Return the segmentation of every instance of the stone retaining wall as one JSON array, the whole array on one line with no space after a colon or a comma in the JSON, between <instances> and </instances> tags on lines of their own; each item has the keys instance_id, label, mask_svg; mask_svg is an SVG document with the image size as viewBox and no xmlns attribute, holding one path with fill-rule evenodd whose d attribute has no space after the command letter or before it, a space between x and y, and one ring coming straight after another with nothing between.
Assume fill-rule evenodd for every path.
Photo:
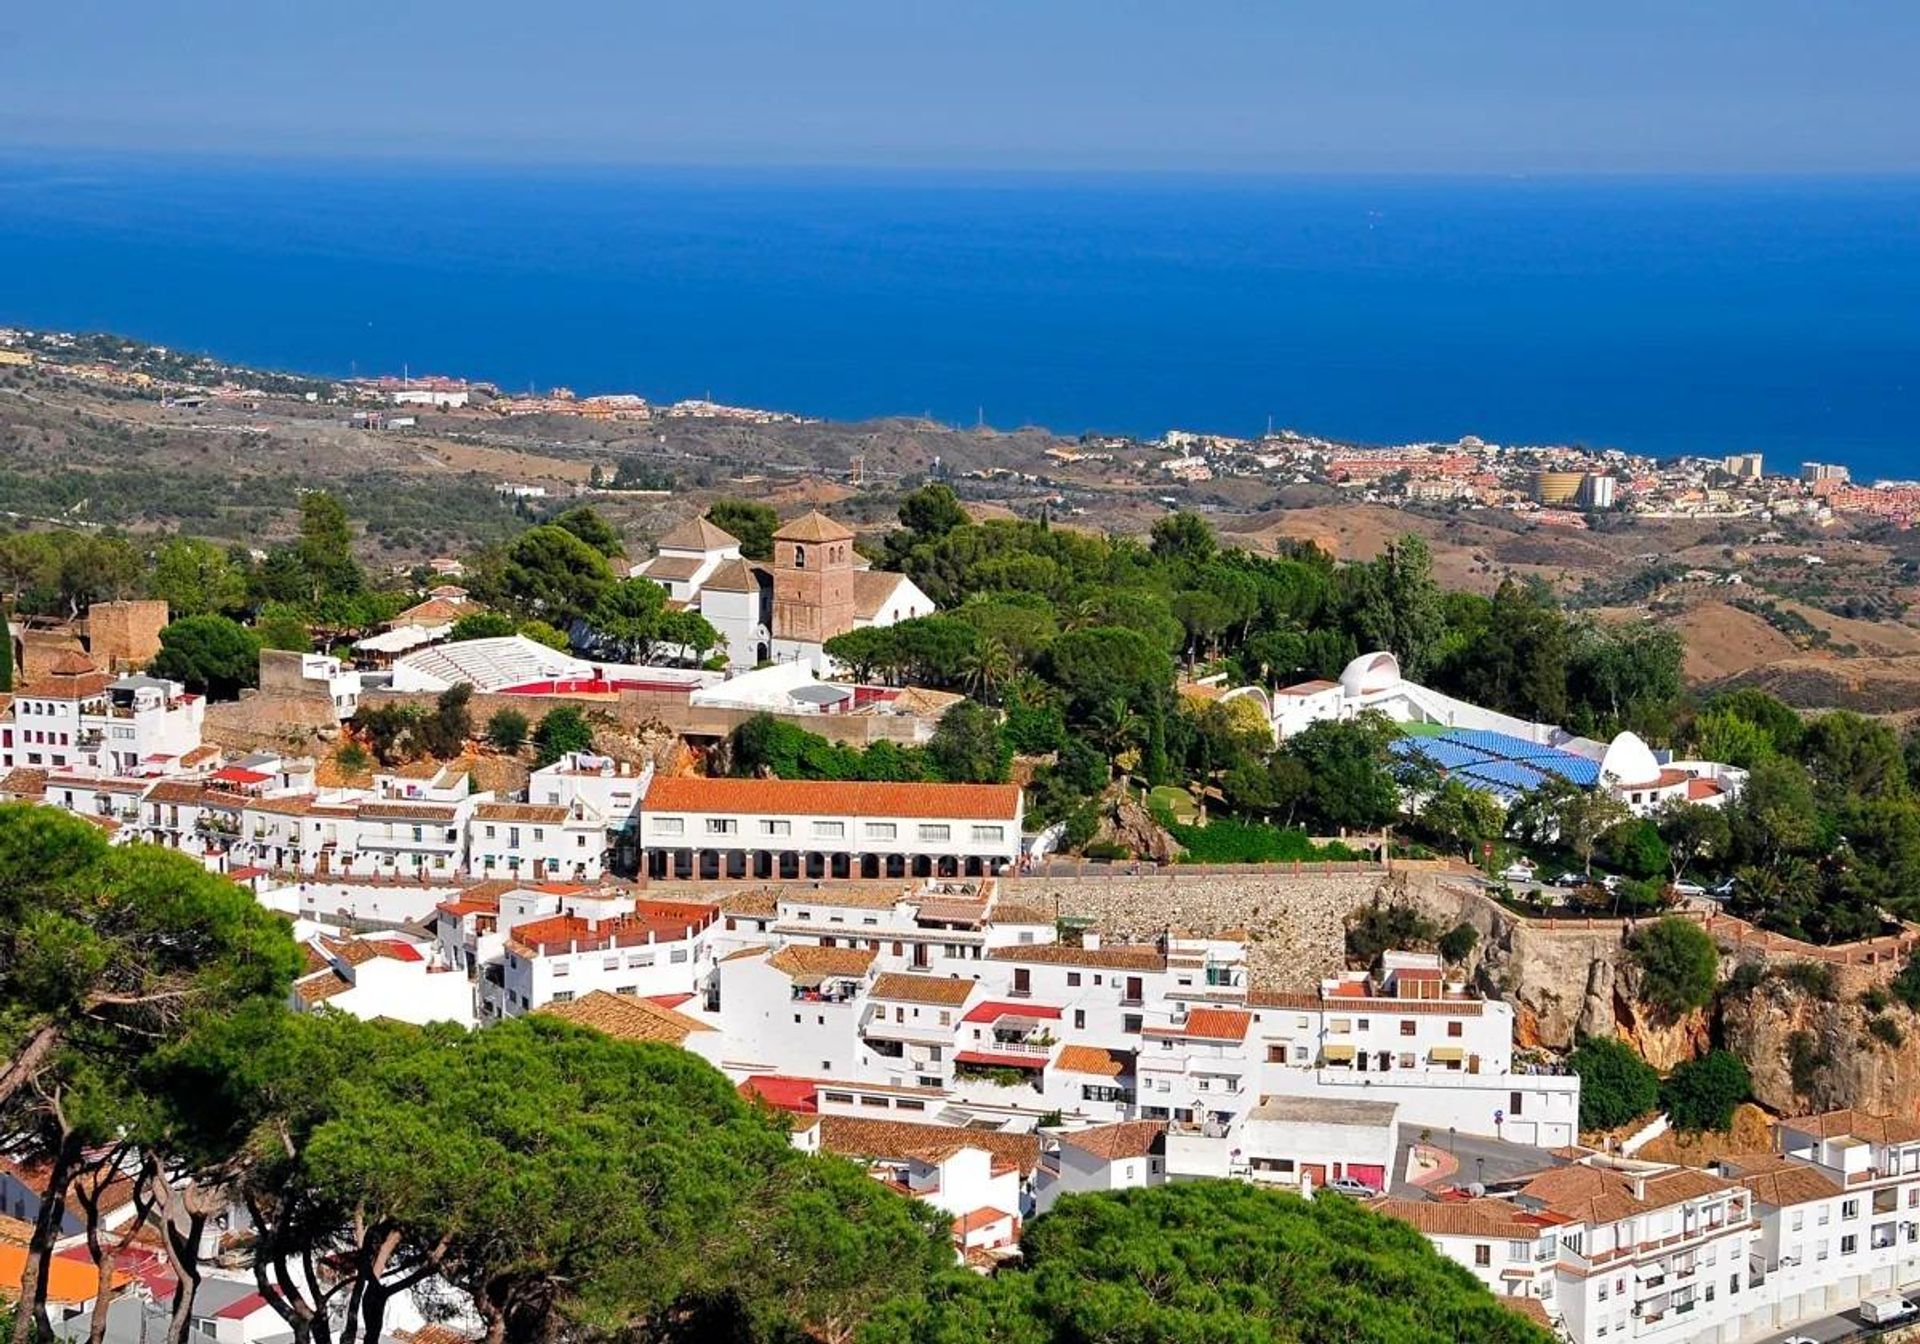
<instances>
[{"instance_id":1,"label":"stone retaining wall","mask_svg":"<svg viewBox=\"0 0 1920 1344\"><path fill-rule=\"evenodd\" d=\"M1003 899L1066 916L1090 917L1103 936L1147 939L1170 927L1200 932L1242 929L1248 934L1251 979L1258 988L1309 989L1344 966L1344 927L1348 913L1375 900L1386 879L1378 874L1281 875L1254 874L1194 876L1174 868L1135 876L1070 877L1038 876L1002 878Z\"/></svg>"}]
</instances>

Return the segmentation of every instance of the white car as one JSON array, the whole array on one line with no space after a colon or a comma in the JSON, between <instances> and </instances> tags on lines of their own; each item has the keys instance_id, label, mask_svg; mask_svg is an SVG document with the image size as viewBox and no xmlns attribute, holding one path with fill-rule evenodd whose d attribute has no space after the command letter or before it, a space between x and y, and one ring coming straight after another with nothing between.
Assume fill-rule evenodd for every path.
<instances>
[{"instance_id":1,"label":"white car","mask_svg":"<svg viewBox=\"0 0 1920 1344\"><path fill-rule=\"evenodd\" d=\"M1673 884L1673 891L1677 894L1684 897L1698 897L1706 895L1706 888L1696 883L1681 881Z\"/></svg>"},{"instance_id":2,"label":"white car","mask_svg":"<svg viewBox=\"0 0 1920 1344\"><path fill-rule=\"evenodd\" d=\"M1535 878L1535 870L1531 865L1523 862L1517 862L1501 870L1498 874L1499 879L1509 882L1532 882Z\"/></svg>"},{"instance_id":3,"label":"white car","mask_svg":"<svg viewBox=\"0 0 1920 1344\"><path fill-rule=\"evenodd\" d=\"M1369 1198L1378 1193L1375 1189L1356 1179L1348 1177L1336 1177L1326 1183L1324 1190L1356 1198Z\"/></svg>"}]
</instances>

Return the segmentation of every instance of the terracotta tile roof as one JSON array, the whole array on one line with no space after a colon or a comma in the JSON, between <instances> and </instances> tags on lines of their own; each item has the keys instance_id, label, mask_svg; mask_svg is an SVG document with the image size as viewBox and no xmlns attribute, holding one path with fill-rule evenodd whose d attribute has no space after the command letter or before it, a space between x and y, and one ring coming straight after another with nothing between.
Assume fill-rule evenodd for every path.
<instances>
[{"instance_id":1,"label":"terracotta tile roof","mask_svg":"<svg viewBox=\"0 0 1920 1344\"><path fill-rule=\"evenodd\" d=\"M288 795L249 800L245 805L245 810L249 812L286 816L303 816L310 813L317 799L310 795Z\"/></svg>"},{"instance_id":2,"label":"terracotta tile roof","mask_svg":"<svg viewBox=\"0 0 1920 1344\"><path fill-rule=\"evenodd\" d=\"M1535 1201L1551 1212L1589 1223L1613 1222L1643 1212L1710 1195L1736 1183L1695 1169L1677 1169L1645 1178L1636 1194L1634 1178L1610 1169L1580 1163L1549 1170L1533 1178L1519 1192L1522 1197Z\"/></svg>"},{"instance_id":3,"label":"terracotta tile roof","mask_svg":"<svg viewBox=\"0 0 1920 1344\"><path fill-rule=\"evenodd\" d=\"M1235 1009L1196 1007L1190 1010L1185 1024L1164 1028L1152 1028L1143 1033L1147 1035L1229 1041L1240 1041L1245 1039L1252 1017L1251 1012Z\"/></svg>"},{"instance_id":4,"label":"terracotta tile roof","mask_svg":"<svg viewBox=\"0 0 1920 1344\"><path fill-rule=\"evenodd\" d=\"M1462 1200L1440 1199L1405 1199L1383 1196L1370 1201L1368 1206L1376 1212L1409 1224L1427 1236L1453 1236L1534 1241L1551 1221L1529 1213L1507 1200L1485 1197Z\"/></svg>"},{"instance_id":5,"label":"terracotta tile roof","mask_svg":"<svg viewBox=\"0 0 1920 1344\"><path fill-rule=\"evenodd\" d=\"M867 949L789 945L768 959L768 965L785 974L796 983L807 985L817 984L828 978L862 978L871 966L877 954Z\"/></svg>"},{"instance_id":6,"label":"terracotta tile roof","mask_svg":"<svg viewBox=\"0 0 1920 1344\"><path fill-rule=\"evenodd\" d=\"M880 910L891 909L904 899L898 883L869 884L838 882L831 885L803 890L793 890L777 893L777 900L797 906L820 906Z\"/></svg>"},{"instance_id":7,"label":"terracotta tile roof","mask_svg":"<svg viewBox=\"0 0 1920 1344\"><path fill-rule=\"evenodd\" d=\"M681 1046L692 1033L711 1031L711 1027L689 1016L640 998L596 990L570 1003L550 1003L538 1011L598 1030L618 1040L657 1042Z\"/></svg>"},{"instance_id":8,"label":"terracotta tile roof","mask_svg":"<svg viewBox=\"0 0 1920 1344\"><path fill-rule=\"evenodd\" d=\"M164 780L155 784L146 794L146 801L150 802L183 805L203 805L209 800L209 791L198 783L174 780Z\"/></svg>"},{"instance_id":9,"label":"terracotta tile roof","mask_svg":"<svg viewBox=\"0 0 1920 1344\"><path fill-rule=\"evenodd\" d=\"M722 913L755 918L771 918L778 914L778 896L768 889L730 893L716 901Z\"/></svg>"},{"instance_id":10,"label":"terracotta tile roof","mask_svg":"<svg viewBox=\"0 0 1920 1344\"><path fill-rule=\"evenodd\" d=\"M1718 796L1723 792L1721 786L1712 780L1696 778L1689 781L1687 789L1687 799L1696 801Z\"/></svg>"},{"instance_id":11,"label":"terracotta tile roof","mask_svg":"<svg viewBox=\"0 0 1920 1344\"><path fill-rule=\"evenodd\" d=\"M723 963L761 957L771 951L770 945L760 944L741 948L720 958Z\"/></svg>"},{"instance_id":12,"label":"terracotta tile roof","mask_svg":"<svg viewBox=\"0 0 1920 1344\"><path fill-rule=\"evenodd\" d=\"M1018 1222L1017 1215L988 1206L973 1210L952 1220L955 1236L964 1237L974 1232L1008 1221Z\"/></svg>"},{"instance_id":13,"label":"terracotta tile roof","mask_svg":"<svg viewBox=\"0 0 1920 1344\"><path fill-rule=\"evenodd\" d=\"M569 814L568 807L557 805L540 805L524 803L490 802L476 805L472 814L477 820L537 823L560 825L567 821Z\"/></svg>"},{"instance_id":14,"label":"terracotta tile roof","mask_svg":"<svg viewBox=\"0 0 1920 1344\"><path fill-rule=\"evenodd\" d=\"M1780 1122L1783 1127L1820 1138L1853 1137L1877 1144L1901 1144L1920 1141L1920 1124L1899 1117L1877 1116L1860 1109L1842 1109L1818 1115L1787 1119Z\"/></svg>"},{"instance_id":15,"label":"terracotta tile roof","mask_svg":"<svg viewBox=\"0 0 1920 1344\"><path fill-rule=\"evenodd\" d=\"M774 533L774 539L808 543L850 540L856 535L851 529L813 509L806 514L785 524Z\"/></svg>"},{"instance_id":16,"label":"terracotta tile roof","mask_svg":"<svg viewBox=\"0 0 1920 1344\"><path fill-rule=\"evenodd\" d=\"M934 1124L831 1115L821 1117L820 1140L823 1151L871 1159L937 1161L964 1146L987 1150L994 1158L1015 1163L1024 1174L1030 1174L1039 1163L1040 1141L1037 1135L968 1129Z\"/></svg>"},{"instance_id":17,"label":"terracotta tile roof","mask_svg":"<svg viewBox=\"0 0 1920 1344\"><path fill-rule=\"evenodd\" d=\"M662 555L645 562L639 570L642 575L657 582L683 582L692 579L706 561L697 557L668 556Z\"/></svg>"},{"instance_id":18,"label":"terracotta tile roof","mask_svg":"<svg viewBox=\"0 0 1920 1344\"><path fill-rule=\"evenodd\" d=\"M67 651L56 657L45 674L29 683L18 686L14 693L16 698L27 695L62 700L76 700L101 695L112 680L85 655L77 651Z\"/></svg>"},{"instance_id":19,"label":"terracotta tile roof","mask_svg":"<svg viewBox=\"0 0 1920 1344\"><path fill-rule=\"evenodd\" d=\"M712 922L718 913L712 906L686 903L638 902L632 912L593 921L577 915L559 914L516 925L508 934L508 944L523 956L644 945L655 942L681 942Z\"/></svg>"},{"instance_id":20,"label":"terracotta tile roof","mask_svg":"<svg viewBox=\"0 0 1920 1344\"><path fill-rule=\"evenodd\" d=\"M463 617L486 610L480 604L464 597L459 599L435 597L423 601L398 613L387 625L389 629L411 626L428 627L452 624Z\"/></svg>"},{"instance_id":21,"label":"terracotta tile roof","mask_svg":"<svg viewBox=\"0 0 1920 1344\"><path fill-rule=\"evenodd\" d=\"M1155 1121L1127 1121L1063 1133L1058 1136L1062 1144L1069 1144L1106 1161L1143 1157L1165 1151L1165 1123Z\"/></svg>"},{"instance_id":22,"label":"terracotta tile roof","mask_svg":"<svg viewBox=\"0 0 1920 1344\"><path fill-rule=\"evenodd\" d=\"M1546 1329L1553 1329L1553 1319L1542 1299L1530 1296L1503 1294L1494 1297L1500 1305Z\"/></svg>"},{"instance_id":23,"label":"terracotta tile roof","mask_svg":"<svg viewBox=\"0 0 1920 1344\"><path fill-rule=\"evenodd\" d=\"M879 974L869 991L872 997L906 1002L956 1007L963 1005L976 987L973 981L896 972Z\"/></svg>"},{"instance_id":24,"label":"terracotta tile roof","mask_svg":"<svg viewBox=\"0 0 1920 1344\"><path fill-rule=\"evenodd\" d=\"M1730 1159L1728 1165L1734 1178L1764 1204L1781 1207L1837 1196L1843 1193L1843 1187L1812 1165L1772 1155L1763 1157Z\"/></svg>"},{"instance_id":25,"label":"terracotta tile roof","mask_svg":"<svg viewBox=\"0 0 1920 1344\"><path fill-rule=\"evenodd\" d=\"M1079 1044L1070 1044L1062 1046L1052 1065L1064 1071L1096 1076L1117 1077L1127 1071L1127 1059L1121 1053L1098 1047Z\"/></svg>"},{"instance_id":26,"label":"terracotta tile roof","mask_svg":"<svg viewBox=\"0 0 1920 1344\"><path fill-rule=\"evenodd\" d=\"M423 960L422 954L410 944L384 938L329 939L323 935L314 939L323 953L349 965L359 966L376 959L385 959L416 963Z\"/></svg>"},{"instance_id":27,"label":"terracotta tile roof","mask_svg":"<svg viewBox=\"0 0 1920 1344\"><path fill-rule=\"evenodd\" d=\"M853 577L853 598L856 619L871 620L877 616L903 583L909 582L906 576L896 572L873 570L856 571Z\"/></svg>"},{"instance_id":28,"label":"terracotta tile roof","mask_svg":"<svg viewBox=\"0 0 1920 1344\"><path fill-rule=\"evenodd\" d=\"M919 902L915 911L917 919L928 922L977 925L985 922L987 918L987 904L984 900L928 899Z\"/></svg>"},{"instance_id":29,"label":"terracotta tile roof","mask_svg":"<svg viewBox=\"0 0 1920 1344\"><path fill-rule=\"evenodd\" d=\"M298 980L293 984L293 994L304 1004L310 1007L351 990L355 986L330 967L325 970Z\"/></svg>"},{"instance_id":30,"label":"terracotta tile roof","mask_svg":"<svg viewBox=\"0 0 1920 1344\"><path fill-rule=\"evenodd\" d=\"M1019 809L1020 789L1015 785L839 782L714 778L683 776L653 780L641 805L646 812L739 813L769 815L815 815L1013 821Z\"/></svg>"},{"instance_id":31,"label":"terracotta tile roof","mask_svg":"<svg viewBox=\"0 0 1920 1344\"><path fill-rule=\"evenodd\" d=\"M701 585L701 591L740 592L751 592L760 587L760 580L756 568L742 559L730 559L717 566Z\"/></svg>"},{"instance_id":32,"label":"terracotta tile roof","mask_svg":"<svg viewBox=\"0 0 1920 1344\"><path fill-rule=\"evenodd\" d=\"M996 902L991 909L990 922L997 924L1016 924L1053 925L1056 919L1052 914L1040 908L1008 902Z\"/></svg>"},{"instance_id":33,"label":"terracotta tile roof","mask_svg":"<svg viewBox=\"0 0 1920 1344\"><path fill-rule=\"evenodd\" d=\"M682 522L664 535L657 544L657 549L707 552L722 550L740 545L738 540L713 523L704 514Z\"/></svg>"},{"instance_id":34,"label":"terracotta tile roof","mask_svg":"<svg viewBox=\"0 0 1920 1344\"><path fill-rule=\"evenodd\" d=\"M18 767L0 777L0 793L19 799L36 799L44 797L49 772L43 769L28 767Z\"/></svg>"},{"instance_id":35,"label":"terracotta tile roof","mask_svg":"<svg viewBox=\"0 0 1920 1344\"><path fill-rule=\"evenodd\" d=\"M458 810L454 805L414 801L362 802L355 807L355 815L361 819L442 822L452 822L457 818Z\"/></svg>"},{"instance_id":36,"label":"terracotta tile roof","mask_svg":"<svg viewBox=\"0 0 1920 1344\"><path fill-rule=\"evenodd\" d=\"M1146 946L1104 946L1095 950L1064 944L1034 944L991 949L987 955L990 960L1066 965L1109 969L1159 971L1165 970L1165 959L1156 949Z\"/></svg>"}]
</instances>

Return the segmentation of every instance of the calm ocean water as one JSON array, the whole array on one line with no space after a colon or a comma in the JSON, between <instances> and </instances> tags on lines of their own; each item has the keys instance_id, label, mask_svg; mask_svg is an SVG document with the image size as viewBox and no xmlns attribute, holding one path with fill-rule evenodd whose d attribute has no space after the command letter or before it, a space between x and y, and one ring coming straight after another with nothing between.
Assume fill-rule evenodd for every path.
<instances>
[{"instance_id":1,"label":"calm ocean water","mask_svg":"<svg viewBox=\"0 0 1920 1344\"><path fill-rule=\"evenodd\" d=\"M1173 426L1252 434L1268 423L1375 442L1476 434L1507 442L1577 442L1655 452L1763 450L1777 466L1812 457L1849 461L1859 474L1920 474L1920 180L1442 180L972 176L871 172L488 172L0 159L0 322L115 331L259 364L328 373L430 371L669 399L696 395L837 417L928 412L949 421L1156 433Z\"/></svg>"}]
</instances>

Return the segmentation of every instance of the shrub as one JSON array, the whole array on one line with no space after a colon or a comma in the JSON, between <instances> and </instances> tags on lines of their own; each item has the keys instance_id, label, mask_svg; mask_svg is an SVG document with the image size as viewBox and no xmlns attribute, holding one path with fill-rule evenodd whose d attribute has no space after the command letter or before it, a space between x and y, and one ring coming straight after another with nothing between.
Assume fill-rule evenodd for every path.
<instances>
[{"instance_id":1,"label":"shrub","mask_svg":"<svg viewBox=\"0 0 1920 1344\"><path fill-rule=\"evenodd\" d=\"M1149 800L1149 809L1160 823L1187 850L1182 861L1194 863L1263 863L1331 861L1352 861L1360 855L1340 844L1315 845L1304 830L1281 828L1229 818L1215 818L1204 826L1183 824L1174 819L1162 801Z\"/></svg>"},{"instance_id":2,"label":"shrub","mask_svg":"<svg viewBox=\"0 0 1920 1344\"><path fill-rule=\"evenodd\" d=\"M1884 1012L1892 1001L1885 989L1873 985L1861 993L1859 1001L1868 1012L1876 1014Z\"/></svg>"},{"instance_id":3,"label":"shrub","mask_svg":"<svg viewBox=\"0 0 1920 1344\"><path fill-rule=\"evenodd\" d=\"M1907 963L1890 983L1889 988L1894 997L1910 1009L1920 1010L1920 951L1911 955Z\"/></svg>"},{"instance_id":4,"label":"shrub","mask_svg":"<svg viewBox=\"0 0 1920 1344\"><path fill-rule=\"evenodd\" d=\"M527 739L530 724L524 714L514 708L503 708L496 711L488 720L487 735L489 742L499 750L510 753L518 752Z\"/></svg>"},{"instance_id":5,"label":"shrub","mask_svg":"<svg viewBox=\"0 0 1920 1344\"><path fill-rule=\"evenodd\" d=\"M1798 1030L1789 1037L1787 1053L1791 1080L1796 1094L1812 1095L1819 1071L1827 1066L1828 1060L1820 1051L1813 1034Z\"/></svg>"},{"instance_id":6,"label":"shrub","mask_svg":"<svg viewBox=\"0 0 1920 1344\"><path fill-rule=\"evenodd\" d=\"M1823 1001L1833 1002L1838 996L1832 967L1823 962L1803 960L1788 963L1777 971L1779 977L1796 988Z\"/></svg>"},{"instance_id":7,"label":"shrub","mask_svg":"<svg viewBox=\"0 0 1920 1344\"><path fill-rule=\"evenodd\" d=\"M535 733L536 764L543 767L551 764L570 752L589 750L592 744L592 730L584 715L579 709L569 705L563 705L550 710L544 717Z\"/></svg>"},{"instance_id":8,"label":"shrub","mask_svg":"<svg viewBox=\"0 0 1920 1344\"><path fill-rule=\"evenodd\" d=\"M1105 861L1125 860L1131 856L1131 851L1124 845L1113 842L1103 841L1084 845L1081 852L1088 860Z\"/></svg>"},{"instance_id":9,"label":"shrub","mask_svg":"<svg viewBox=\"0 0 1920 1344\"><path fill-rule=\"evenodd\" d=\"M1724 997L1729 998L1745 997L1755 991L1765 979L1767 971L1763 963L1752 961L1742 961L1735 967L1722 991Z\"/></svg>"},{"instance_id":10,"label":"shrub","mask_svg":"<svg viewBox=\"0 0 1920 1344\"><path fill-rule=\"evenodd\" d=\"M1868 1031L1874 1038L1890 1047L1898 1048L1903 1044L1904 1034L1899 1026L1891 1017L1877 1016L1868 1021Z\"/></svg>"},{"instance_id":11,"label":"shrub","mask_svg":"<svg viewBox=\"0 0 1920 1344\"><path fill-rule=\"evenodd\" d=\"M1581 1079L1580 1124L1585 1129L1609 1129L1634 1121L1656 1109L1661 1087L1657 1073L1626 1043L1616 1038L1590 1038L1581 1042L1567 1059L1568 1068Z\"/></svg>"},{"instance_id":12,"label":"shrub","mask_svg":"<svg viewBox=\"0 0 1920 1344\"><path fill-rule=\"evenodd\" d=\"M368 753L358 742L348 741L336 753L335 759L340 768L349 772L356 773L364 770L372 763Z\"/></svg>"},{"instance_id":13,"label":"shrub","mask_svg":"<svg viewBox=\"0 0 1920 1344\"><path fill-rule=\"evenodd\" d=\"M1680 1129L1693 1131L1730 1129L1735 1108L1750 1095L1751 1081L1747 1066L1739 1057L1726 1050L1716 1049L1699 1059L1687 1061L1676 1067L1660 1089L1661 1102L1674 1125Z\"/></svg>"},{"instance_id":14,"label":"shrub","mask_svg":"<svg viewBox=\"0 0 1920 1344\"><path fill-rule=\"evenodd\" d=\"M1416 909L1407 905L1382 903L1377 900L1359 911L1349 922L1345 936L1347 956L1354 961L1372 965L1384 951L1431 946L1440 933L1437 927Z\"/></svg>"},{"instance_id":15,"label":"shrub","mask_svg":"<svg viewBox=\"0 0 1920 1344\"><path fill-rule=\"evenodd\" d=\"M1609 833L1603 842L1605 850L1616 868L1630 877L1644 880L1665 877L1670 860L1668 848L1652 821L1643 819L1621 824Z\"/></svg>"},{"instance_id":16,"label":"shrub","mask_svg":"<svg viewBox=\"0 0 1920 1344\"><path fill-rule=\"evenodd\" d=\"M1628 945L1628 954L1641 973L1640 998L1661 1013L1673 1018L1705 1005L1712 999L1717 979L1718 953L1711 939L1699 926L1684 918L1670 915L1638 931Z\"/></svg>"},{"instance_id":17,"label":"shrub","mask_svg":"<svg viewBox=\"0 0 1920 1344\"><path fill-rule=\"evenodd\" d=\"M1463 922L1444 933L1437 942L1437 949L1446 962L1461 963L1471 954L1479 939L1478 930L1470 924Z\"/></svg>"}]
</instances>

